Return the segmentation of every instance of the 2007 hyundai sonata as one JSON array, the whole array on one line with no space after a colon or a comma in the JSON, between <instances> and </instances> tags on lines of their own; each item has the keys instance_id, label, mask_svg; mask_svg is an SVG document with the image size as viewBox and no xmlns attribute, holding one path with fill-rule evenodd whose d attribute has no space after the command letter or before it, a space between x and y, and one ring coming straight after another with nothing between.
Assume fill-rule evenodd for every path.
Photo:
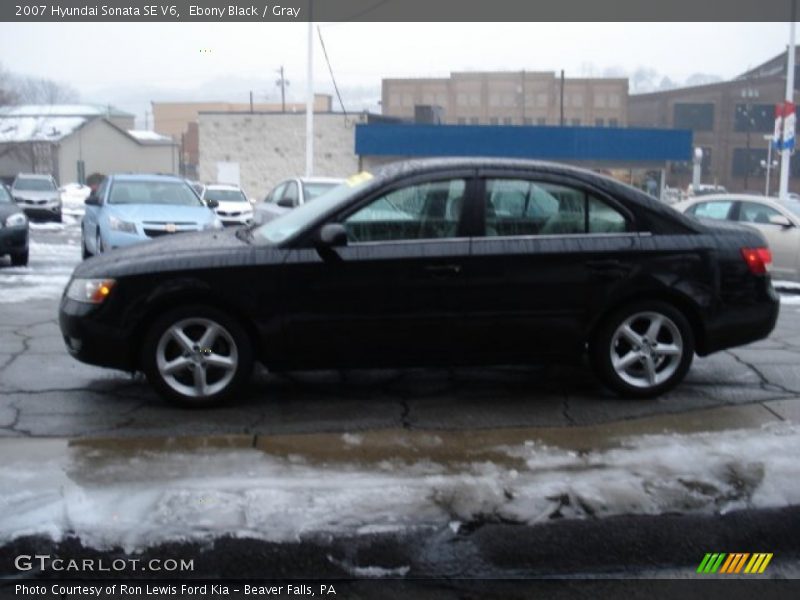
<instances>
[{"instance_id":1,"label":"2007 hyundai sonata","mask_svg":"<svg viewBox=\"0 0 800 600\"><path fill-rule=\"evenodd\" d=\"M345 184L269 223L233 230L174 235L88 260L77 267L60 304L60 325L68 350L82 362L127 370L142 370L161 395L184 406L205 406L231 399L247 382L256 359L272 370L489 364L521 364L588 356L600 380L619 394L636 397L657 396L681 382L696 353L701 356L768 336L775 324L780 306L768 272L770 253L759 231L729 224L691 220L634 189L592 172L555 164L513 160L464 158L409 161L353 176Z\"/></svg>"}]
</instances>

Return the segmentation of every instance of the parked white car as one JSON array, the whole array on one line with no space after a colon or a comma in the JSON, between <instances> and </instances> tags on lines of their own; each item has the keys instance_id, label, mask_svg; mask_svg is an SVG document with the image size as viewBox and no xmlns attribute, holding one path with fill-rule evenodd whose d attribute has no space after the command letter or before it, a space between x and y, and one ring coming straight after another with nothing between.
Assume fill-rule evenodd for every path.
<instances>
[{"instance_id":1,"label":"parked white car","mask_svg":"<svg viewBox=\"0 0 800 600\"><path fill-rule=\"evenodd\" d=\"M262 203L256 205L257 214L256 219L262 222L267 222L309 201L342 184L344 180L339 178L321 177L299 177L282 181L269 192Z\"/></svg>"},{"instance_id":2,"label":"parked white car","mask_svg":"<svg viewBox=\"0 0 800 600\"><path fill-rule=\"evenodd\" d=\"M244 225L252 222L254 214L252 205L240 187L233 185L219 184L204 185L201 196L204 201L215 200L218 204L214 211L225 226L236 225Z\"/></svg>"},{"instance_id":3,"label":"parked white car","mask_svg":"<svg viewBox=\"0 0 800 600\"><path fill-rule=\"evenodd\" d=\"M676 210L695 217L734 221L754 227L763 233L767 240L773 257L771 271L774 278L800 281L800 201L790 198L783 200L754 195L722 194L696 197L689 200L672 205Z\"/></svg>"}]
</instances>

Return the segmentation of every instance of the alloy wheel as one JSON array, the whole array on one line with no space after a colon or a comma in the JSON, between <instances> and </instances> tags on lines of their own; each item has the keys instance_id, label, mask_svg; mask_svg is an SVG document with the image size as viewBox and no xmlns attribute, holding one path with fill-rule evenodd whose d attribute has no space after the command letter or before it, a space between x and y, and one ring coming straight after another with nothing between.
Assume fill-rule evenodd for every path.
<instances>
[{"instance_id":1,"label":"alloy wheel","mask_svg":"<svg viewBox=\"0 0 800 600\"><path fill-rule=\"evenodd\" d=\"M667 381L679 368L684 352L684 342L678 327L669 317L658 312L649 311L634 313L620 323L611 338L610 351L611 365L618 377L630 385L642 389L653 388Z\"/></svg>"}]
</instances>

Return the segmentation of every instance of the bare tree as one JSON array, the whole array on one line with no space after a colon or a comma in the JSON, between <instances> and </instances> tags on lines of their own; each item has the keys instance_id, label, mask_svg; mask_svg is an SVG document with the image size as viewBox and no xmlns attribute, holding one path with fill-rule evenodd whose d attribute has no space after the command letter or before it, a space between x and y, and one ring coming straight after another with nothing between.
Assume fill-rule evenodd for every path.
<instances>
[{"instance_id":1,"label":"bare tree","mask_svg":"<svg viewBox=\"0 0 800 600\"><path fill-rule=\"evenodd\" d=\"M16 104L17 100L13 78L13 77L3 66L0 62L0 106L3 106L11 104Z\"/></svg>"}]
</instances>

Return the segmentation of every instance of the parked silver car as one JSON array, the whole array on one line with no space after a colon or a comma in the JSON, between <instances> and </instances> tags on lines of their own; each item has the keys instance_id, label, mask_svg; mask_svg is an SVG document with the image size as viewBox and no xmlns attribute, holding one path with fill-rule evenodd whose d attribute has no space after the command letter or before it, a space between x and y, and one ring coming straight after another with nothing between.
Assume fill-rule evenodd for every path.
<instances>
[{"instance_id":1,"label":"parked silver car","mask_svg":"<svg viewBox=\"0 0 800 600\"><path fill-rule=\"evenodd\" d=\"M697 217L733 221L749 225L761 231L767 239L773 258L771 270L775 279L782 279L800 281L800 201L790 198L783 200L755 195L723 194L698 197L672 205L677 211Z\"/></svg>"},{"instance_id":2,"label":"parked silver car","mask_svg":"<svg viewBox=\"0 0 800 600\"><path fill-rule=\"evenodd\" d=\"M39 218L61 222L62 218L62 203L60 193L53 176L44 174L31 174L19 173L14 181L11 190L15 203L31 218Z\"/></svg>"}]
</instances>

